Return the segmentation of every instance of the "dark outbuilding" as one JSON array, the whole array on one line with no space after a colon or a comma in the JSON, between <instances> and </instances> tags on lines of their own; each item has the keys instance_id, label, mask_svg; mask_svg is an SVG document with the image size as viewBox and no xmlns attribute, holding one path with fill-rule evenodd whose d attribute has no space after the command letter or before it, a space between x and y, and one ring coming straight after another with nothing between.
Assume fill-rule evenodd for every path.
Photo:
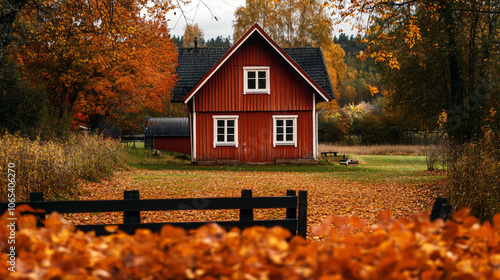
<instances>
[{"instance_id":1,"label":"dark outbuilding","mask_svg":"<svg viewBox=\"0 0 500 280\"><path fill-rule=\"evenodd\" d=\"M145 139L146 147L158 150L168 151L186 154L190 154L191 151L189 133L189 122L188 118L179 117L177 118L148 118L148 122L145 128Z\"/></svg>"}]
</instances>

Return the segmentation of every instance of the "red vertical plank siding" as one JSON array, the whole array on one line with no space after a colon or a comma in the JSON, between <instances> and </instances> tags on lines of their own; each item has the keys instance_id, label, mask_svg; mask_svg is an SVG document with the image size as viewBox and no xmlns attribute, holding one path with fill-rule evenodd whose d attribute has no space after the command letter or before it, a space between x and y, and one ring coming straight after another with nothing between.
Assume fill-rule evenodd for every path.
<instances>
[{"instance_id":1,"label":"red vertical plank siding","mask_svg":"<svg viewBox=\"0 0 500 280\"><path fill-rule=\"evenodd\" d=\"M200 89L194 96L195 102L197 137L196 141L197 153L196 160L201 161L224 159L234 159L243 162L273 162L277 159L313 159L313 131L312 126L313 94L314 90L272 47L259 36L251 36L219 69ZM238 147L213 147L213 115L238 115L238 135L239 143ZM270 94L243 94L243 66L270 66ZM297 115L297 146L279 146L273 147L273 115Z\"/></svg>"},{"instance_id":2,"label":"red vertical plank siding","mask_svg":"<svg viewBox=\"0 0 500 280\"><path fill-rule=\"evenodd\" d=\"M153 145L154 149L160 150L164 150L174 152L186 154L190 154L191 152L190 141L189 137L157 137L153 138Z\"/></svg>"},{"instance_id":3,"label":"red vertical plank siding","mask_svg":"<svg viewBox=\"0 0 500 280\"><path fill-rule=\"evenodd\" d=\"M213 147L213 115L229 115L226 113L197 113L197 127L199 128L197 132L197 160L204 161L222 159L231 159L238 160L242 162L273 162L277 159L313 159L312 126L312 113L307 111L293 112L251 112L229 113L232 115L238 115L238 148L233 146L225 147ZM293 146L279 146L273 147L273 115L297 115L297 147Z\"/></svg>"}]
</instances>

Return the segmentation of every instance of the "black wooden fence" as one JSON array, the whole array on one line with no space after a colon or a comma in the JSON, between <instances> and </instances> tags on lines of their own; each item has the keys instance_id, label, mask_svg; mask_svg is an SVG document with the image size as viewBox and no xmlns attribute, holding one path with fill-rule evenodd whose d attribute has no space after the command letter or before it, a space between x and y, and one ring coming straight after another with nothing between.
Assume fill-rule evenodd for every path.
<instances>
[{"instance_id":1,"label":"black wooden fence","mask_svg":"<svg viewBox=\"0 0 500 280\"><path fill-rule=\"evenodd\" d=\"M228 230L234 227L242 229L258 225L267 227L280 226L289 230L292 234L306 237L307 229L307 191L298 191L298 198L295 191L289 189L284 197L252 197L252 190L242 190L242 197L220 198L161 199L140 200L138 191L124 191L124 200L100 200L78 201L44 201L42 193L31 193L30 202L16 203L16 205L27 204L34 209L44 209L46 214L54 211L61 213L117 212L124 212L124 223L115 225L122 231L133 234L137 228L148 229L157 233L163 226L168 224L186 229L195 229L205 224L214 222ZM240 216L238 221L169 222L160 223L141 223L140 211L198 210L218 210L220 209L240 209ZM266 208L286 208L286 219L278 220L253 220L253 209L263 209ZM99 224L101 225L74 225L83 232L95 231L96 235L102 235L111 234L104 228L109 225ZM0 214L8 210L8 203L0 203ZM45 217L45 214L34 213L38 217L40 227Z\"/></svg>"},{"instance_id":2,"label":"black wooden fence","mask_svg":"<svg viewBox=\"0 0 500 280\"><path fill-rule=\"evenodd\" d=\"M433 221L439 218L443 220L447 220L449 216L453 206L452 204L448 203L447 199L442 197L437 197L434 203L430 216L430 220Z\"/></svg>"}]
</instances>

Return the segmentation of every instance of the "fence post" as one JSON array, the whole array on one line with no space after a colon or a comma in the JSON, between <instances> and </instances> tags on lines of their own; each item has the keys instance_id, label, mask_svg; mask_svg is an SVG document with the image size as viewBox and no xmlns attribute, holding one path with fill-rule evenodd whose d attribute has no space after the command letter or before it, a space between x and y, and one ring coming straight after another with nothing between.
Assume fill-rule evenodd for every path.
<instances>
[{"instance_id":1,"label":"fence post","mask_svg":"<svg viewBox=\"0 0 500 280\"><path fill-rule=\"evenodd\" d=\"M430 220L433 221L439 218L443 219L444 222L447 218L452 208L452 204L448 204L446 198L441 197L437 197L433 206L430 217Z\"/></svg>"},{"instance_id":2,"label":"fence post","mask_svg":"<svg viewBox=\"0 0 500 280\"><path fill-rule=\"evenodd\" d=\"M253 221L253 209L240 209L240 221ZM241 196L242 198L246 197L247 198L251 198L252 196L252 190L242 190L242 194Z\"/></svg>"},{"instance_id":3,"label":"fence post","mask_svg":"<svg viewBox=\"0 0 500 280\"><path fill-rule=\"evenodd\" d=\"M306 238L307 232L307 191L299 191L298 200L298 224L297 235L301 236L305 238Z\"/></svg>"},{"instance_id":4,"label":"fence post","mask_svg":"<svg viewBox=\"0 0 500 280\"><path fill-rule=\"evenodd\" d=\"M30 201L33 202L43 202L44 200L43 196L43 192L34 192L30 193ZM34 213L33 213L37 220L37 227L43 227L44 224L43 223L45 220L45 213L41 213L38 212Z\"/></svg>"},{"instance_id":5,"label":"fence post","mask_svg":"<svg viewBox=\"0 0 500 280\"><path fill-rule=\"evenodd\" d=\"M141 223L140 211L124 211L124 224L137 223ZM136 200L140 199L138 190L135 190L131 191L124 191L124 200Z\"/></svg>"},{"instance_id":6,"label":"fence post","mask_svg":"<svg viewBox=\"0 0 500 280\"><path fill-rule=\"evenodd\" d=\"M295 208L286 208L286 218L287 220L290 219L296 220L297 218L297 207L293 207ZM287 190L286 195L287 196L292 196L296 198L296 191L292 190ZM293 235L297 235L297 230L294 231L296 232L292 232Z\"/></svg>"}]
</instances>

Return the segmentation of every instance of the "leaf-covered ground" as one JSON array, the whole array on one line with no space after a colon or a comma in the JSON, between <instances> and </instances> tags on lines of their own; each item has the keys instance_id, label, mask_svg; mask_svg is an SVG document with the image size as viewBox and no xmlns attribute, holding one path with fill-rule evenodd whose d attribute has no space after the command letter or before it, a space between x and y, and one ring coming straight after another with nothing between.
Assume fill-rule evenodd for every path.
<instances>
[{"instance_id":1,"label":"leaf-covered ground","mask_svg":"<svg viewBox=\"0 0 500 280\"><path fill-rule=\"evenodd\" d=\"M254 196L280 196L285 195L286 190L308 190L308 235L312 238L312 229L320 224L329 216L340 216L365 218L369 223L374 223L378 212L389 209L396 218L408 218L413 212L430 210L442 181L432 174L418 174L418 176L430 176L430 179L413 183L403 180L376 180L372 183L366 180L353 180L339 179L335 173L313 172L282 172L214 170L153 170L134 169L118 172L111 180L98 183L80 183L86 194L81 196L79 200L123 199L123 190L139 190L141 199L231 197L241 196L241 189L251 189ZM190 211L183 210L166 212L143 212L142 219L146 222L238 220L238 210L212 210ZM65 214L67 219L76 224L121 223L123 218L120 213ZM255 219L284 218L284 209L254 210Z\"/></svg>"}]
</instances>

